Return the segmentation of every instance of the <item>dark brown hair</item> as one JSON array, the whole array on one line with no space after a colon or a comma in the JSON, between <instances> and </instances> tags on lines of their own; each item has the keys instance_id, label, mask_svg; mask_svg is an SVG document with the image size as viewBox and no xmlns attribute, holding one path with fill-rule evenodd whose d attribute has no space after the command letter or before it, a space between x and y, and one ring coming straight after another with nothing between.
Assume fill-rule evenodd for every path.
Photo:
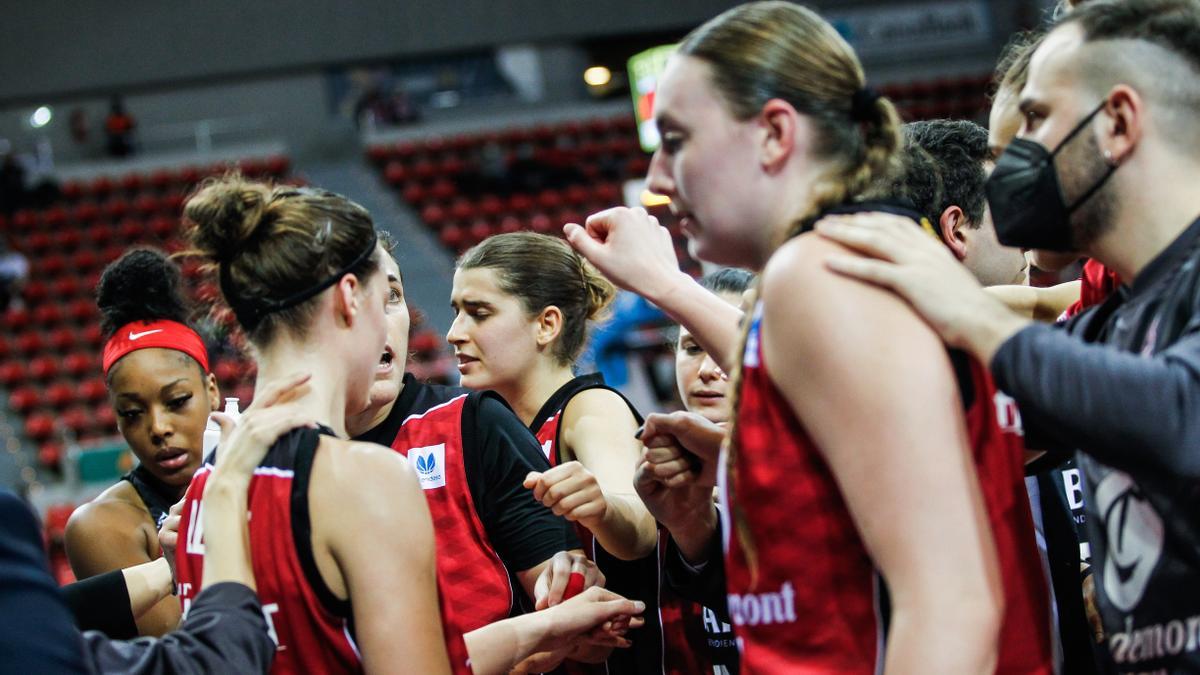
<instances>
[{"instance_id":1,"label":"dark brown hair","mask_svg":"<svg viewBox=\"0 0 1200 675\"><path fill-rule=\"evenodd\" d=\"M536 315L549 306L556 306L564 315L562 330L551 351L561 365L571 365L578 357L586 341L588 322L600 319L615 297L617 289L589 263L563 240L551 236L529 232L517 232L492 236L465 252L458 262L458 269L491 269L495 271L502 291L520 299L529 315Z\"/></svg>"},{"instance_id":2,"label":"dark brown hair","mask_svg":"<svg viewBox=\"0 0 1200 675\"><path fill-rule=\"evenodd\" d=\"M184 254L202 257L218 271L222 293L252 342L260 346L271 342L282 327L302 338L315 305L310 297L292 304L288 301L301 296L343 269L364 281L377 270L378 262L373 250L376 238L372 219L366 209L338 194L322 190L275 185L246 179L235 173L205 181L184 205L184 219L193 249Z\"/></svg>"}]
</instances>

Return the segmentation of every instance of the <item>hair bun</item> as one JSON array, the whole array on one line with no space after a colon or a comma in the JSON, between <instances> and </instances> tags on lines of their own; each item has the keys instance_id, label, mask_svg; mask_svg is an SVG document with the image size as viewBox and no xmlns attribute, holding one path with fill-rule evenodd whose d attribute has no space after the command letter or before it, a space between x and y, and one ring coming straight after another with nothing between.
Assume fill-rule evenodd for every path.
<instances>
[{"instance_id":1,"label":"hair bun","mask_svg":"<svg viewBox=\"0 0 1200 675\"><path fill-rule=\"evenodd\" d=\"M128 323L141 320L170 320L187 324L189 309L182 292L182 279L178 267L170 261L162 251L149 248L136 248L128 251L104 270L97 287L97 304L101 314L101 331L106 337Z\"/></svg>"},{"instance_id":2,"label":"hair bun","mask_svg":"<svg viewBox=\"0 0 1200 675\"><path fill-rule=\"evenodd\" d=\"M593 322L607 317L608 310L615 299L617 292L617 288L588 261L576 252L573 252L579 262L582 276L587 294L587 319Z\"/></svg>"},{"instance_id":3,"label":"hair bun","mask_svg":"<svg viewBox=\"0 0 1200 675\"><path fill-rule=\"evenodd\" d=\"M184 207L184 217L194 228L193 240L197 253L219 263L227 261L255 237L263 224L271 194L271 188L263 184L247 181L238 174L230 174L219 178L208 179L187 201Z\"/></svg>"}]
</instances>

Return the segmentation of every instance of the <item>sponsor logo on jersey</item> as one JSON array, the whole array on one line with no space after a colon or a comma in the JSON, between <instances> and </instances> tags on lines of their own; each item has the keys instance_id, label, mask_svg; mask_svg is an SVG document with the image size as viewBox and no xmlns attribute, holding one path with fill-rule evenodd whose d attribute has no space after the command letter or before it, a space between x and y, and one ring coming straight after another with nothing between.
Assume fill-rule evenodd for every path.
<instances>
[{"instance_id":1,"label":"sponsor logo on jersey","mask_svg":"<svg viewBox=\"0 0 1200 675\"><path fill-rule=\"evenodd\" d=\"M445 467L445 443L432 446L410 449L408 456L416 468L421 488L428 490L446 486Z\"/></svg>"},{"instance_id":2,"label":"sponsor logo on jersey","mask_svg":"<svg viewBox=\"0 0 1200 675\"><path fill-rule=\"evenodd\" d=\"M797 620L794 586L789 582L784 582L776 592L737 594L732 593L728 595L729 612L734 624L742 626L751 626L793 623Z\"/></svg>"},{"instance_id":3,"label":"sponsor logo on jersey","mask_svg":"<svg viewBox=\"0 0 1200 675\"><path fill-rule=\"evenodd\" d=\"M1120 471L1111 471L1096 487L1094 496L1102 527L1106 535L1106 551L1102 582L1105 595L1114 607L1126 612L1135 609L1140 603L1162 554L1164 539L1164 526L1161 518L1130 476Z\"/></svg>"}]
</instances>

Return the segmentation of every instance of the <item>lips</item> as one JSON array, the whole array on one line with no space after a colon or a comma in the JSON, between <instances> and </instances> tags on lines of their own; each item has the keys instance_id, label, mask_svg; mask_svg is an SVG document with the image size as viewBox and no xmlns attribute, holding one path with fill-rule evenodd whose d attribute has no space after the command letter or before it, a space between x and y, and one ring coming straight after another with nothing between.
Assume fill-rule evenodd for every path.
<instances>
[{"instance_id":1,"label":"lips","mask_svg":"<svg viewBox=\"0 0 1200 675\"><path fill-rule=\"evenodd\" d=\"M390 346L385 346L385 350L381 355L377 368L377 374L388 374L393 370L394 366L395 356L394 352Z\"/></svg>"},{"instance_id":2,"label":"lips","mask_svg":"<svg viewBox=\"0 0 1200 675\"><path fill-rule=\"evenodd\" d=\"M720 392L709 390L703 390L699 391L695 391L690 393L691 398L708 401L714 401L724 399L725 395Z\"/></svg>"},{"instance_id":3,"label":"lips","mask_svg":"<svg viewBox=\"0 0 1200 675\"><path fill-rule=\"evenodd\" d=\"M187 466L190 460L190 456L186 450L177 448L167 448L157 452L154 457L154 462L162 468L168 471L177 471Z\"/></svg>"},{"instance_id":4,"label":"lips","mask_svg":"<svg viewBox=\"0 0 1200 675\"><path fill-rule=\"evenodd\" d=\"M480 359L461 353L456 353L455 356L458 362L457 366L459 371L461 373L473 363L477 363Z\"/></svg>"}]
</instances>

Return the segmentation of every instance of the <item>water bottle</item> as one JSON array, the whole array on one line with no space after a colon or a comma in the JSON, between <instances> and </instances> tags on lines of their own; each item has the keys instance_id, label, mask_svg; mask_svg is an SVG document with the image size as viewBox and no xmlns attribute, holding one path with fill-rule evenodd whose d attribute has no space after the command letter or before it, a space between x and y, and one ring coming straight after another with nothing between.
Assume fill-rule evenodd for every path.
<instances>
[{"instance_id":1,"label":"water bottle","mask_svg":"<svg viewBox=\"0 0 1200 675\"><path fill-rule=\"evenodd\" d=\"M210 416L207 422L203 438L203 454L206 459L216 447L220 441L221 431L220 425ZM235 422L240 418L239 399L235 397L230 397L225 399L225 406L223 412Z\"/></svg>"}]
</instances>

